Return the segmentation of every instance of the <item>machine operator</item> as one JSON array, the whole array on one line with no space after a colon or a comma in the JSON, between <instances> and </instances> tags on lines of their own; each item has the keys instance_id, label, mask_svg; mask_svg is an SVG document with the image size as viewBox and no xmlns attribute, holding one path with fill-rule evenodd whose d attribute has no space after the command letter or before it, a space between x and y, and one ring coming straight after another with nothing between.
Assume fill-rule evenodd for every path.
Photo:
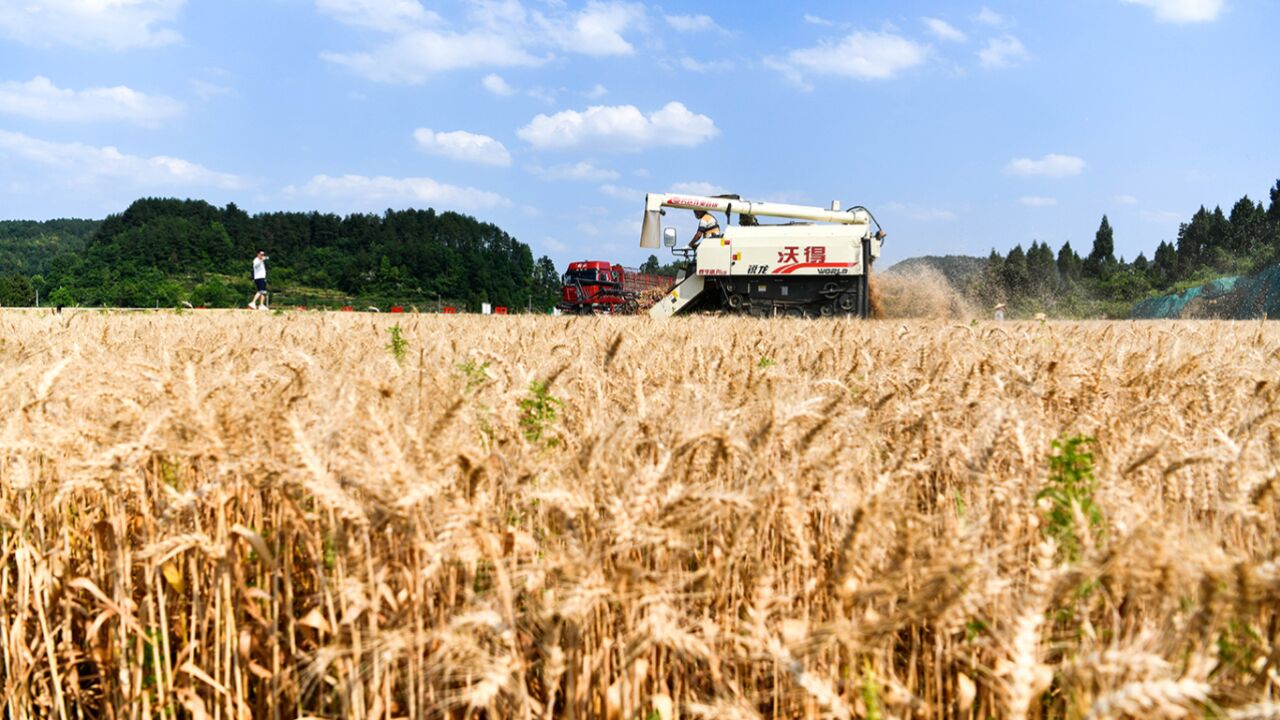
<instances>
[{"instance_id":1,"label":"machine operator","mask_svg":"<svg viewBox=\"0 0 1280 720\"><path fill-rule=\"evenodd\" d=\"M689 247L696 251L702 240L718 238L722 237L723 233L715 217L710 213L703 210L694 210L695 217L698 219L698 229L690 243Z\"/></svg>"}]
</instances>

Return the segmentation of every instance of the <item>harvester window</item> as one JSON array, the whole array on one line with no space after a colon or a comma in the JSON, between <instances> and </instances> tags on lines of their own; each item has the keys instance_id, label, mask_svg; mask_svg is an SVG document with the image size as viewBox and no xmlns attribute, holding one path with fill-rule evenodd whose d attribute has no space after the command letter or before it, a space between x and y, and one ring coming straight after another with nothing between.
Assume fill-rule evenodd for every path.
<instances>
[{"instance_id":1,"label":"harvester window","mask_svg":"<svg viewBox=\"0 0 1280 720\"><path fill-rule=\"evenodd\" d=\"M584 282L588 283L597 281L597 271L593 269L577 269L566 272L564 276L564 284L572 284L575 282Z\"/></svg>"}]
</instances>

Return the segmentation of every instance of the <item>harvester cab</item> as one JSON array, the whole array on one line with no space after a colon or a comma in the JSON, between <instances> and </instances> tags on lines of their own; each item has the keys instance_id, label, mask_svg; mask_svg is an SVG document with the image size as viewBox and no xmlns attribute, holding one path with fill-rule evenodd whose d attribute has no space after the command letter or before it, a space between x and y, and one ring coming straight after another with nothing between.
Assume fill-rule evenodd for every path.
<instances>
[{"instance_id":1,"label":"harvester cab","mask_svg":"<svg viewBox=\"0 0 1280 720\"><path fill-rule=\"evenodd\" d=\"M649 313L659 319L697 310L713 310L762 316L869 316L870 267L879 254L885 234L870 212L860 205L842 211L837 201L829 208L749 201L736 196L698 196L651 193L647 195L640 246L647 248L669 247L675 255L691 260L691 270ZM724 214L721 236L704 240L698 248L679 247L675 227L661 227L666 207ZM758 216L789 219L785 224L758 224ZM740 220L736 226L731 222L735 213Z\"/></svg>"}]
</instances>

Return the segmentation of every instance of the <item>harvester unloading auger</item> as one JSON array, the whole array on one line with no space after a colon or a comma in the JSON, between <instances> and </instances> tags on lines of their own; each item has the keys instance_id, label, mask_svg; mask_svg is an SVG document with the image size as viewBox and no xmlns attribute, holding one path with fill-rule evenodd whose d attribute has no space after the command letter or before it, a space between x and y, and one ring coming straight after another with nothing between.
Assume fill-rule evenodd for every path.
<instances>
[{"instance_id":1,"label":"harvester unloading auger","mask_svg":"<svg viewBox=\"0 0 1280 720\"><path fill-rule=\"evenodd\" d=\"M662 318L699 309L767 316L870 316L870 271L885 235L869 211L860 206L842 211L837 201L829 208L747 201L735 196L701 196L651 193L647 195L640 246L647 248L671 247L673 253L693 262L691 270L664 298L650 309L650 317ZM677 247L676 228L661 228L664 207L725 213L722 237L705 239L697 249ZM742 219L762 216L786 218L794 222L783 224L730 223L735 213Z\"/></svg>"}]
</instances>

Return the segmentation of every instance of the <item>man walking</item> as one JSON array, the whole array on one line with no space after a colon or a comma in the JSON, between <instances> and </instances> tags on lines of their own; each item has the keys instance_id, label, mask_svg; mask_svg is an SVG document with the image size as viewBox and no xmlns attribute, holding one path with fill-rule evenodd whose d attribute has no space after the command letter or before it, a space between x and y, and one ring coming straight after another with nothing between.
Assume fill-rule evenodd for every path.
<instances>
[{"instance_id":1,"label":"man walking","mask_svg":"<svg viewBox=\"0 0 1280 720\"><path fill-rule=\"evenodd\" d=\"M256 287L256 293L251 301L247 306L251 309L256 309L263 310L267 309L266 269L265 262L268 259L263 250L259 250L252 263L252 271L253 277Z\"/></svg>"}]
</instances>

